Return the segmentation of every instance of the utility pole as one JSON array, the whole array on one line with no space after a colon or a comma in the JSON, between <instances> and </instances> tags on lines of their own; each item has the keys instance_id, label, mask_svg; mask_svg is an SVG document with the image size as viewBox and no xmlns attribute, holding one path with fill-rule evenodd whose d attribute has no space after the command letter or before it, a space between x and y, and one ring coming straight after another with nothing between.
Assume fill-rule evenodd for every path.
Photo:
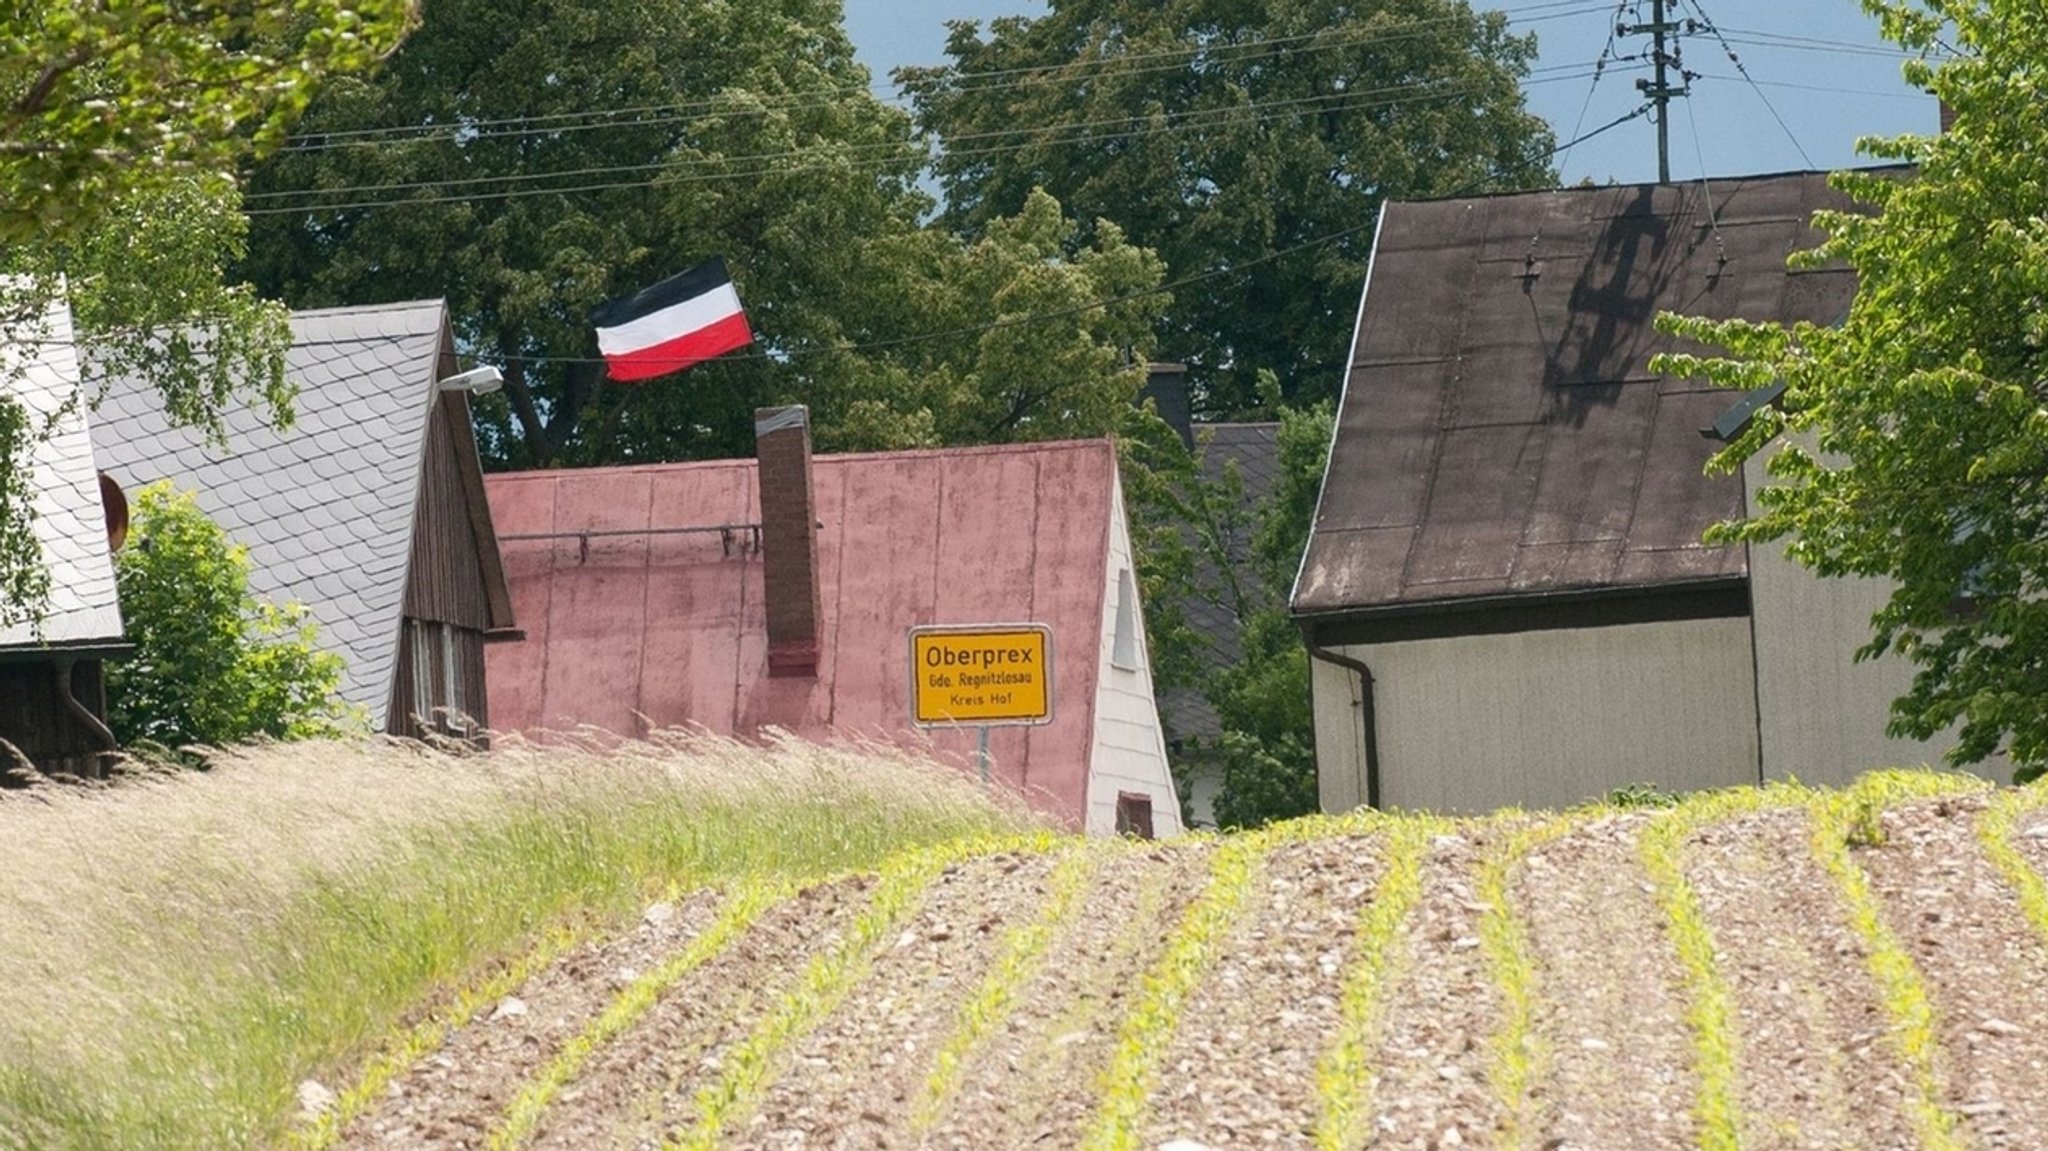
<instances>
[{"instance_id":1,"label":"utility pole","mask_svg":"<svg viewBox=\"0 0 2048 1151\"><path fill-rule=\"evenodd\" d=\"M1695 76L1683 68L1676 35L1685 28L1680 22L1666 20L1666 0L1652 0L1652 21L1646 24L1617 24L1618 36L1626 37L1648 33L1653 37L1652 57L1654 80L1636 80L1636 86L1656 107L1660 183L1670 183L1668 108L1671 98L1689 96L1689 81ZM1669 70L1677 71L1681 83L1674 88L1669 81Z\"/></svg>"}]
</instances>

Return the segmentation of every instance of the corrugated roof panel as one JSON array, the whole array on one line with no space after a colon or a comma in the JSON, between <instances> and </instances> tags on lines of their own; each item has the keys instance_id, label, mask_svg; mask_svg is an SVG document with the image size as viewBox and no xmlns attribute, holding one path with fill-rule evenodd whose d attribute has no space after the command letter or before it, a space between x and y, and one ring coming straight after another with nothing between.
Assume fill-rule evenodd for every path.
<instances>
[{"instance_id":1,"label":"corrugated roof panel","mask_svg":"<svg viewBox=\"0 0 2048 1151\"><path fill-rule=\"evenodd\" d=\"M1079 820L1092 738L1091 711L1097 684L1115 455L1108 441L814 458L824 644L817 678L768 678L761 562L742 532L728 552L716 533L592 540L586 561L578 539L516 540L514 535L634 526L676 527L759 521L755 462L740 460L492 475L485 479L525 642L492 645L487 652L492 716L503 728L532 731L588 724L633 733L644 718L656 725L700 724L714 732L750 737L771 726L810 738L869 737L932 745L941 755L972 762L972 731L914 732L910 726L908 628L921 624L1043 621L1055 629L1056 719L1046 727L998 729L991 734L996 763L1009 781L1051 793L1045 807Z\"/></svg>"}]
</instances>

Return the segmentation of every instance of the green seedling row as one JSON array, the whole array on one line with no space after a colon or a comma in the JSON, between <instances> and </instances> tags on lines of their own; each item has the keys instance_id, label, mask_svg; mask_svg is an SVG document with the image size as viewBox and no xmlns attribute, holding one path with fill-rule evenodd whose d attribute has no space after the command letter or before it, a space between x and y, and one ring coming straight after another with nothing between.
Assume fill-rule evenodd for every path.
<instances>
[{"instance_id":1,"label":"green seedling row","mask_svg":"<svg viewBox=\"0 0 2048 1151\"><path fill-rule=\"evenodd\" d=\"M1511 891L1514 870L1529 852L1568 833L1579 821L1570 814L1528 823L1517 812L1498 817L1504 839L1481 861L1476 894L1484 906L1479 925L1480 946L1503 1002L1501 1028L1492 1039L1489 1078L1503 1109L1504 1122L1496 1137L1501 1147L1519 1147L1528 1121L1529 1093L1544 1055L1533 1025L1537 998L1535 961L1525 922L1513 910Z\"/></svg>"},{"instance_id":2,"label":"green seedling row","mask_svg":"<svg viewBox=\"0 0 2048 1151\"><path fill-rule=\"evenodd\" d=\"M584 938L585 929L562 926L547 934L537 946L476 984L460 990L450 1004L406 1030L366 1065L360 1075L338 1095L335 1105L290 1134L287 1145L302 1151L324 1151L335 1144L344 1130L389 1088L390 1084L427 1054L440 1048L452 1032L470 1022L555 961Z\"/></svg>"},{"instance_id":3,"label":"green seedling row","mask_svg":"<svg viewBox=\"0 0 2048 1151\"><path fill-rule=\"evenodd\" d=\"M1121 1027L1109 1062L1099 1080L1102 1100L1081 1144L1086 1151L1133 1151L1138 1145L1158 1063L1169 1046L1185 1004L1216 957L1262 872L1264 856L1279 846L1365 832L1379 826L1386 817L1369 812L1339 817L1310 817L1223 839L1212 860L1208 884L1169 937L1164 953L1145 978Z\"/></svg>"},{"instance_id":4,"label":"green seedling row","mask_svg":"<svg viewBox=\"0 0 2048 1151\"><path fill-rule=\"evenodd\" d=\"M922 1132L938 1119L972 1055L1014 1011L1018 991L1035 976L1055 935L1072 916L1079 898L1101 861L1100 850L1082 846L1070 850L1057 864L1048 881L1048 896L1039 914L1031 921L1012 929L1002 942L999 957L957 1013L954 1028L936 1055L913 1112L913 1128Z\"/></svg>"},{"instance_id":5,"label":"green seedling row","mask_svg":"<svg viewBox=\"0 0 2048 1151\"><path fill-rule=\"evenodd\" d=\"M1081 1144L1085 1151L1131 1151L1138 1146L1138 1132L1149 1098L1157 1061L1177 1027L1180 1012L1236 918L1261 869L1260 861L1268 847L1268 837L1255 833L1226 841L1215 851L1206 888L1176 926L1159 961L1144 977L1121 1028L1108 1064L1101 1077L1101 1102Z\"/></svg>"},{"instance_id":6,"label":"green seedling row","mask_svg":"<svg viewBox=\"0 0 2048 1151\"><path fill-rule=\"evenodd\" d=\"M789 896L794 889L786 881L762 877L745 884L732 893L713 923L681 950L632 983L583 1031L571 1039L520 1093L485 1142L489 1151L507 1151L524 1145L531 1138L542 1115L564 1087L579 1074L592 1056L637 1022L684 976L725 951L767 910Z\"/></svg>"},{"instance_id":7,"label":"green seedling row","mask_svg":"<svg viewBox=\"0 0 2048 1151\"><path fill-rule=\"evenodd\" d=\"M1865 776L1847 791L1815 795L1810 803L1814 825L1812 844L1815 857L1833 878L1851 926L1868 949L1868 968L1879 986L1883 1005L1892 1023L1891 1038L1910 1071L1914 1086L1913 1113L1925 1147L1933 1151L1958 1151L1965 1146L1955 1113L1945 1106L1935 1059L1938 1043L1937 1017L1918 967L1883 920L1879 902L1866 875L1851 856L1851 843L1882 842L1881 815L1892 802L1983 790L1985 783L1968 776L1880 772Z\"/></svg>"},{"instance_id":8,"label":"green seedling row","mask_svg":"<svg viewBox=\"0 0 2048 1151\"><path fill-rule=\"evenodd\" d=\"M1060 842L1051 832L1020 837L966 839L897 856L881 868L872 898L839 945L817 956L807 967L797 986L783 996L756 1028L725 1060L721 1077L698 1092L696 1124L664 1145L666 1151L713 1151L727 1126L753 1105L770 1082L785 1051L837 1008L872 967L873 956L888 936L918 907L929 884L947 867L978 856L1000 853L1045 853Z\"/></svg>"},{"instance_id":9,"label":"green seedling row","mask_svg":"<svg viewBox=\"0 0 2048 1151\"><path fill-rule=\"evenodd\" d=\"M1316 1066L1320 1110L1314 1135L1318 1151L1343 1151L1365 1145L1370 1111L1370 1056L1384 999L1397 960L1401 929L1420 899L1422 867L1432 841L1446 826L1434 817L1418 815L1385 821L1383 874L1373 899L1362 913L1355 938L1355 956L1342 984L1338 1031Z\"/></svg>"},{"instance_id":10,"label":"green seedling row","mask_svg":"<svg viewBox=\"0 0 2048 1151\"><path fill-rule=\"evenodd\" d=\"M2048 884L2011 841L2019 817L2048 806L2048 786L2037 784L2000 793L1993 798L1977 825L1977 834L1987 857L2014 890L2023 914L2041 941L2048 945Z\"/></svg>"},{"instance_id":11,"label":"green seedling row","mask_svg":"<svg viewBox=\"0 0 2048 1151\"><path fill-rule=\"evenodd\" d=\"M1684 844L1702 827L1766 810L1799 807L1809 802L1809 793L1793 784L1771 784L1762 788L1703 793L1690 797L1654 820L1639 839L1639 853L1664 916L1666 929L1676 952L1686 984L1685 1020L1691 1042L1693 1066L1699 1081L1693 1114L1702 1151L1738 1151L1742 1144L1737 1065L1738 1034L1733 996L1716 958L1716 943L1696 891L1684 874Z\"/></svg>"}]
</instances>

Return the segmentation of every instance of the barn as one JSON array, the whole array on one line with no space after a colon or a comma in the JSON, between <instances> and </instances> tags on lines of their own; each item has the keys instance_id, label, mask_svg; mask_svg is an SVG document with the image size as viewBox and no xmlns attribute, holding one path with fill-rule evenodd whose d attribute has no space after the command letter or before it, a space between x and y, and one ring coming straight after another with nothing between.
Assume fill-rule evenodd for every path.
<instances>
[{"instance_id":1,"label":"barn","mask_svg":"<svg viewBox=\"0 0 2048 1151\"><path fill-rule=\"evenodd\" d=\"M629 736L681 725L749 739L780 731L815 740L866 739L894 742L977 771L980 731L974 724L920 729L913 713L912 635L916 628L1040 624L1049 632L1053 698L1046 722L988 729L990 775L1066 826L1098 833L1175 834L1181 826L1166 762L1112 443L1093 441L813 457L803 408L760 412L756 459L495 474L487 482L524 641L490 649L491 712L499 727L538 737L586 726Z\"/></svg>"},{"instance_id":2,"label":"barn","mask_svg":"<svg viewBox=\"0 0 2048 1151\"><path fill-rule=\"evenodd\" d=\"M1828 324L1844 313L1856 287L1846 267L1787 268L1787 256L1818 244L1811 213L1848 204L1817 172L1676 184L1643 184L1386 205L1379 226L1318 511L1290 606L1310 648L1321 804L1462 810L1570 804L1637 782L1681 791L1788 776L1835 783L1875 766L1926 761L1941 748L1885 739L1885 704L1906 675L1903 666L1853 664L1882 588L1813 578L1772 549L1702 543L1707 527L1742 514L1764 479L1759 460L1736 474L1706 474L1714 427L1741 397L1649 370L1651 356L1676 346L1653 327L1658 312Z\"/></svg>"},{"instance_id":3,"label":"barn","mask_svg":"<svg viewBox=\"0 0 2048 1151\"><path fill-rule=\"evenodd\" d=\"M286 376L297 390L293 425L275 429L260 410L243 405L228 413L225 443L210 443L199 431L171 426L155 388L139 378L102 375L93 381L102 393L91 436L102 466L129 491L163 479L196 493L202 509L250 552L252 591L273 601L304 603L318 625L320 644L345 659L342 696L368 714L374 729L397 734L474 736L489 722L484 649L488 642L517 634L487 502L467 392L442 385L458 376L445 304L424 302L295 312Z\"/></svg>"}]
</instances>

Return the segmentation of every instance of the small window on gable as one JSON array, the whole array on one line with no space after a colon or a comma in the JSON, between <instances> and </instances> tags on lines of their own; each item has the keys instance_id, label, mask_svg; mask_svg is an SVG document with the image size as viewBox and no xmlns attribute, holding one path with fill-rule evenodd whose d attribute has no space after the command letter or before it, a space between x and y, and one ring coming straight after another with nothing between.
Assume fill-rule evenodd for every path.
<instances>
[{"instance_id":1,"label":"small window on gable","mask_svg":"<svg viewBox=\"0 0 2048 1151\"><path fill-rule=\"evenodd\" d=\"M1119 791L1116 805L1116 833L1120 836L1125 836L1148 840L1154 839L1151 796L1145 794Z\"/></svg>"},{"instance_id":2,"label":"small window on gable","mask_svg":"<svg viewBox=\"0 0 2048 1151\"><path fill-rule=\"evenodd\" d=\"M1138 670L1140 661L1137 627L1136 591L1131 569L1124 568L1119 571L1116 598L1115 630L1111 659L1112 666L1125 670Z\"/></svg>"}]
</instances>

